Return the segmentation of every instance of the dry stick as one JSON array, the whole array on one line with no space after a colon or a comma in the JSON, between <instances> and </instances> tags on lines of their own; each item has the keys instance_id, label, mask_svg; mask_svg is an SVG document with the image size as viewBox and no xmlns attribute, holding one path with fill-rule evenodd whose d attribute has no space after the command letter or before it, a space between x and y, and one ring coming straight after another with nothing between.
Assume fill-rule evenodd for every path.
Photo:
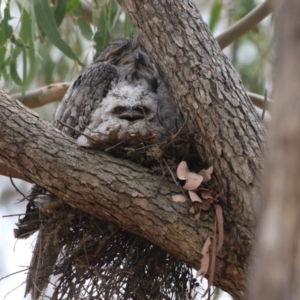
<instances>
[{"instance_id":1,"label":"dry stick","mask_svg":"<svg viewBox=\"0 0 300 300\"><path fill-rule=\"evenodd\" d=\"M250 12L247 15L231 26L222 33L215 37L220 46L222 50L223 49L256 26L260 22L267 16L272 12L271 8L267 0L259 5Z\"/></svg>"},{"instance_id":2,"label":"dry stick","mask_svg":"<svg viewBox=\"0 0 300 300\"><path fill-rule=\"evenodd\" d=\"M0 281L11 276L28 270L30 269L28 268L21 270L10 274L1 278L0 277Z\"/></svg>"},{"instance_id":3,"label":"dry stick","mask_svg":"<svg viewBox=\"0 0 300 300\"><path fill-rule=\"evenodd\" d=\"M5 215L1 216L4 217L2 218L7 217L19 216L26 215L35 214L38 212L29 212L27 213L13 214L9 215Z\"/></svg>"},{"instance_id":4,"label":"dry stick","mask_svg":"<svg viewBox=\"0 0 300 300\"><path fill-rule=\"evenodd\" d=\"M22 93L13 94L12 97L17 99L21 101L24 105L30 108L34 108L42 106L46 104L54 102L59 101L63 98L67 90L72 84L71 82L61 82L63 83L58 83L52 84L35 89L28 92L24 95L22 95Z\"/></svg>"},{"instance_id":5,"label":"dry stick","mask_svg":"<svg viewBox=\"0 0 300 300\"><path fill-rule=\"evenodd\" d=\"M13 181L11 176L9 176L9 178L11 182L11 183L17 192L22 195L25 200L27 198L16 186Z\"/></svg>"},{"instance_id":6,"label":"dry stick","mask_svg":"<svg viewBox=\"0 0 300 300\"><path fill-rule=\"evenodd\" d=\"M265 106L267 111L273 103L274 102L270 99L269 98L266 102L265 100L265 96L262 96L251 92L247 92L247 94L254 106L258 107L259 108L264 109Z\"/></svg>"},{"instance_id":7,"label":"dry stick","mask_svg":"<svg viewBox=\"0 0 300 300\"><path fill-rule=\"evenodd\" d=\"M72 130L77 133L82 135L88 138L89 139L93 140L94 142L99 143L99 141L98 141L90 136L89 136L78 130L77 130L74 128L59 120L57 120L57 122L66 127Z\"/></svg>"},{"instance_id":8,"label":"dry stick","mask_svg":"<svg viewBox=\"0 0 300 300\"><path fill-rule=\"evenodd\" d=\"M268 99L267 89L265 89L264 101L264 105L263 110L261 117L261 120L264 120L265 113L266 109L267 97Z\"/></svg>"}]
</instances>

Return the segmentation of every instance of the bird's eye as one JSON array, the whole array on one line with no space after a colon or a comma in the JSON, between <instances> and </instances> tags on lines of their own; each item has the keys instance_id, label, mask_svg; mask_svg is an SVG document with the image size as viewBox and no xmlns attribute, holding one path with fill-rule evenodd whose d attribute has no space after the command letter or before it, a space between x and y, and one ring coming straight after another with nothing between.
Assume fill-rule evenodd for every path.
<instances>
[{"instance_id":1,"label":"bird's eye","mask_svg":"<svg viewBox=\"0 0 300 300\"><path fill-rule=\"evenodd\" d=\"M119 115L121 114L125 111L125 107L123 106L118 106L114 108L113 113Z\"/></svg>"},{"instance_id":2,"label":"bird's eye","mask_svg":"<svg viewBox=\"0 0 300 300\"><path fill-rule=\"evenodd\" d=\"M137 113L144 115L147 115L149 112L150 111L149 108L148 108L145 106L140 105L138 106L133 107L133 110Z\"/></svg>"}]
</instances>

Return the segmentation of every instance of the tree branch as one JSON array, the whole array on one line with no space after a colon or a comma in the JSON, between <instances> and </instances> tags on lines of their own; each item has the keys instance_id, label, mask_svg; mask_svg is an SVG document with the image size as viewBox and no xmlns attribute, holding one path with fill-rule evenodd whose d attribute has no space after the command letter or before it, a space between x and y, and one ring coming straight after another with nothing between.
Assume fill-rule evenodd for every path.
<instances>
[{"instance_id":1,"label":"tree branch","mask_svg":"<svg viewBox=\"0 0 300 300\"><path fill-rule=\"evenodd\" d=\"M186 118L189 129L194 135L198 151L203 161L214 166L214 182L216 190L220 191L225 218L225 227L226 235L224 248L217 260L217 272L214 283L238 299L244 299L247 274L255 221L252 208L253 201L259 198L260 181L259 176L262 170L261 157L264 153L264 129L236 73L228 59L221 51L191 0L158 0L154 1L144 0L135 1L123 0L122 3L136 28L141 41L156 63L179 108ZM204 238L208 236L213 225L212 214L205 215L201 221L200 237L195 234L193 217L189 215L187 206L174 203L169 198L171 194L176 192L176 187L164 182L156 199L154 197L160 179L147 173L145 169L131 163L111 158L99 152L79 149L75 142L68 138L25 108L16 102L12 102L2 93L0 104L0 157L19 170L30 179L73 206L108 221L113 222L134 233L143 236L180 259L199 269L200 251Z\"/></svg>"},{"instance_id":2,"label":"tree branch","mask_svg":"<svg viewBox=\"0 0 300 300\"><path fill-rule=\"evenodd\" d=\"M22 93L13 94L11 96L19 100L26 106L30 108L36 108L53 102L60 101L66 93L67 89L71 86L72 82L62 82L60 83L52 84L29 91L23 96ZM249 92L247 94L254 105L258 107L263 109L265 104L264 96ZM273 101L269 99L267 102L267 108L269 108ZM1 175L1 170L0 173Z\"/></svg>"},{"instance_id":3,"label":"tree branch","mask_svg":"<svg viewBox=\"0 0 300 300\"><path fill-rule=\"evenodd\" d=\"M6 176L9 177L21 179L25 181L33 183L32 182L31 180L21 174L20 172L15 169L10 167L5 163L1 161L0 162L0 175Z\"/></svg>"},{"instance_id":4,"label":"tree branch","mask_svg":"<svg viewBox=\"0 0 300 300\"><path fill-rule=\"evenodd\" d=\"M271 7L267 1L265 1L250 12L244 17L240 20L228 28L222 33L215 37L220 46L222 50L223 49L249 31L253 28L267 16L272 12Z\"/></svg>"},{"instance_id":5,"label":"tree branch","mask_svg":"<svg viewBox=\"0 0 300 300\"><path fill-rule=\"evenodd\" d=\"M64 82L62 83L50 84L50 85L35 89L28 92L23 97L22 93L19 93L11 96L21 101L25 105L30 108L34 108L42 106L46 104L61 100L69 87L72 83L70 82Z\"/></svg>"},{"instance_id":6,"label":"tree branch","mask_svg":"<svg viewBox=\"0 0 300 300\"><path fill-rule=\"evenodd\" d=\"M83 149L78 147L75 141L65 135L24 106L4 93L0 91L0 157L14 167L19 169L23 175L65 201L70 205L106 221L112 222L131 232L144 237L152 242L195 268L200 268L201 248L205 238L211 234L213 225L213 212L206 214L199 224L200 230L200 236L196 234L194 217L189 212L188 204L179 204L171 201L171 195L179 192L178 188L173 184L163 181L156 197L157 188L161 178L148 173L147 169L126 161L110 157L98 151ZM216 284L224 288L236 296L244 293L245 285L245 273L246 263L244 259L238 259L241 248L231 245L235 232L227 229L224 247L226 249L218 259ZM248 246L243 245L243 252L246 256ZM251 235L249 231L244 230L244 234ZM227 285L231 281L231 288Z\"/></svg>"}]
</instances>

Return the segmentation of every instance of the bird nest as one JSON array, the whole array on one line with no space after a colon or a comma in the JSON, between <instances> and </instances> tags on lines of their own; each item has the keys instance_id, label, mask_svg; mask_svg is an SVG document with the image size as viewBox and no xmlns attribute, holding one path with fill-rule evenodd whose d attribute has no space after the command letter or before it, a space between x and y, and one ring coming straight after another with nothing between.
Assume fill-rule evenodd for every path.
<instances>
[{"instance_id":1,"label":"bird nest","mask_svg":"<svg viewBox=\"0 0 300 300\"><path fill-rule=\"evenodd\" d=\"M57 209L52 209L50 213L43 214L43 210L39 211L39 224L43 237L42 248L38 250L44 252L44 260L47 259L45 253L52 253L56 246L59 254L52 263L53 257L49 254L49 262L43 262L43 266L47 265L54 266L52 270L47 270L43 273L31 269L37 268L39 264L32 264L29 270L28 281L38 283L49 280L49 274L53 275L51 281L53 288L51 299L122 299L126 300L153 299L196 299L197 293L194 288L200 286L192 274L192 270L188 265L162 250L145 239L128 232L113 224L105 222L73 208L59 200L51 203ZM138 161L141 165L150 164L155 171L165 174L174 171L177 163L183 159L194 162L190 169L199 169L200 160L192 143L193 137L185 132L170 137L162 142L154 144L144 143L134 149L129 149L127 160L132 155L139 158L147 157L146 161ZM17 236L37 220L25 218L18 223L19 228L15 232ZM109 149L115 156L124 144ZM33 288L29 286L27 280L27 292ZM120 151L124 153L124 148ZM41 191L37 190L37 194Z\"/></svg>"},{"instance_id":2,"label":"bird nest","mask_svg":"<svg viewBox=\"0 0 300 300\"><path fill-rule=\"evenodd\" d=\"M144 239L128 232L117 226L102 221L63 204L63 209L53 212L52 216L47 218L47 227L50 232L46 232L48 243L44 245L45 248L49 247L49 251L58 244L63 247L51 274L56 275L51 299L163 299L194 299L196 295L193 288L199 285L193 277L191 268L171 255Z\"/></svg>"}]
</instances>

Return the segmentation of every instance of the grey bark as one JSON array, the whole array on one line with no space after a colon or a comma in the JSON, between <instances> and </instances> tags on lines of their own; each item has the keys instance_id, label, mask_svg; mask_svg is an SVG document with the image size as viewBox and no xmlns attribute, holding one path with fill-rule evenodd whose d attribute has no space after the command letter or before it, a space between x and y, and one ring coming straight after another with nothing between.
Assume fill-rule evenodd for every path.
<instances>
[{"instance_id":1,"label":"grey bark","mask_svg":"<svg viewBox=\"0 0 300 300\"><path fill-rule=\"evenodd\" d=\"M225 222L225 244L218 257L216 274L214 284L227 291L237 299L245 298L246 282L255 220L252 206L254 199L259 197L259 175L261 171L260 157L264 151L264 130L234 69L213 38L191 1L149 1L143 0L135 1L123 0L122 4L129 14L147 51L157 63L161 70L177 104L187 120L188 127L195 135L199 152L203 161L214 166L214 175L215 188L222 193ZM171 201L170 194L179 192L174 185L164 182L155 198L155 194L160 178L149 174L145 169L132 163L112 158L95 151L79 149L74 142L16 102L11 101L5 94L1 93L0 110L0 157L33 181L64 200L72 206L83 210L106 221L112 222L134 233L145 237L155 244L198 269L200 265L200 253L204 239L210 235L213 225L213 212L203 216L199 224L200 236L196 234L193 217L188 213L188 204L176 204Z\"/></svg>"},{"instance_id":2,"label":"grey bark","mask_svg":"<svg viewBox=\"0 0 300 300\"><path fill-rule=\"evenodd\" d=\"M299 203L300 187L299 183L300 173L300 162L299 158L300 148L300 120L299 116L300 106L299 98L300 90L299 82L300 76L300 63L299 59L300 41L300 21L299 17L300 5L299 1L295 0L282 1L278 0L273 3L276 7L276 49L275 80L273 96L275 101L272 110L272 121L270 130L269 149L266 172L265 191L260 211L258 241L255 253L255 263L251 278L251 282L248 299L282 300L286 299L293 300L299 299L300 291L300 236L299 232L300 224L300 207Z\"/></svg>"}]
</instances>

